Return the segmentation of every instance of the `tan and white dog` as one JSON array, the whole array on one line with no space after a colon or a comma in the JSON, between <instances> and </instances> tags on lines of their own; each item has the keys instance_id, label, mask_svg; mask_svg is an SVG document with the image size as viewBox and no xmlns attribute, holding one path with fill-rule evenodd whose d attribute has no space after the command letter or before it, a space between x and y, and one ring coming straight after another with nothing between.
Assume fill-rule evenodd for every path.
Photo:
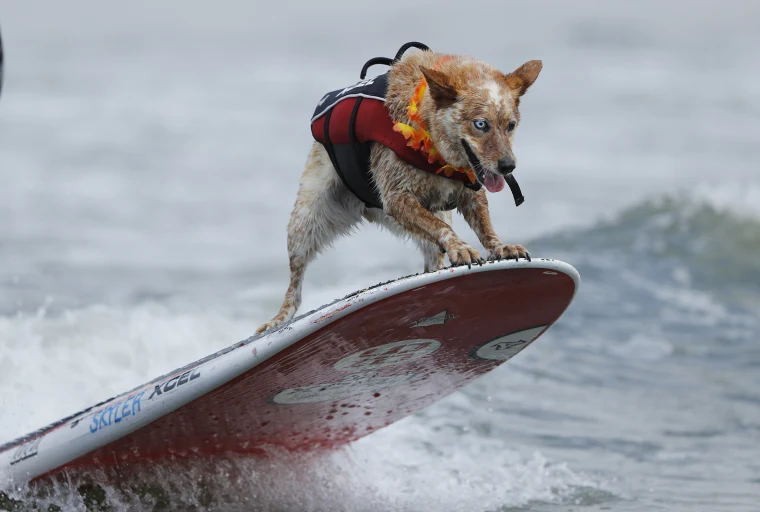
<instances>
[{"instance_id":1,"label":"tan and white dog","mask_svg":"<svg viewBox=\"0 0 760 512\"><path fill-rule=\"evenodd\" d=\"M382 201L383 209L369 208L350 191L339 177L324 146L318 142L314 142L307 160L288 226L288 248L290 268L290 282L281 308L273 319L259 327L257 333L272 328L292 319L300 305L302 285L307 265L338 237L349 233L364 220L378 224L401 236L412 238L423 252L425 272L443 268L445 254L452 265L484 263L479 251L463 241L453 230L451 212L443 208L453 202L486 250L488 259L531 258L524 246L504 244L494 230L489 214L486 190L473 190L456 181L420 170L404 162L390 148L374 143L370 155L371 177ZM504 176L514 170L513 138L520 119L518 108L521 97L537 78L542 68L541 61L529 61L511 73L505 74L479 60L463 56L449 56L429 51L409 53L393 65L389 73L385 104L393 122L409 123L409 101L424 76L427 86L418 106L419 114L426 126L433 144L445 161L455 167L473 169L481 185L491 192L498 192L505 186Z\"/></svg>"}]
</instances>

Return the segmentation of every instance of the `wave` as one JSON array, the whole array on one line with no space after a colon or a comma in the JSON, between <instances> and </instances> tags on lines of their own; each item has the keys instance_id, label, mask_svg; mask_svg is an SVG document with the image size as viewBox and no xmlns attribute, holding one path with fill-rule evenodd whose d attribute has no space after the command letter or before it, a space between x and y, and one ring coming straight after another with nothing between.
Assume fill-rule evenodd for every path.
<instances>
[{"instance_id":1,"label":"wave","mask_svg":"<svg viewBox=\"0 0 760 512\"><path fill-rule=\"evenodd\" d=\"M601 267L617 266L646 276L657 281L710 292L734 302L760 303L760 220L711 203L707 200L682 195L678 196L666 196L634 205L623 210L611 219L602 221L590 227L559 232L535 240L530 246L554 257L564 258L577 266L585 278L597 276Z\"/></svg>"},{"instance_id":2,"label":"wave","mask_svg":"<svg viewBox=\"0 0 760 512\"><path fill-rule=\"evenodd\" d=\"M284 512L301 511L368 512L378 510L415 510L486 511L510 509L537 504L557 505L618 502L620 498L589 478L572 472L563 464L552 464L539 453L524 457L501 447L497 452L499 464L489 470L460 447L450 444L444 446L442 455L417 453L414 446L383 448L365 446L320 457L285 457L262 461L235 454L213 459L150 464L126 475L99 470L89 473L68 473L51 481L24 485L5 494L0 490L0 510L106 510L121 511L144 510L172 510L243 511L250 512L276 510ZM431 463L431 456L439 459L436 465Z\"/></svg>"}]
</instances>

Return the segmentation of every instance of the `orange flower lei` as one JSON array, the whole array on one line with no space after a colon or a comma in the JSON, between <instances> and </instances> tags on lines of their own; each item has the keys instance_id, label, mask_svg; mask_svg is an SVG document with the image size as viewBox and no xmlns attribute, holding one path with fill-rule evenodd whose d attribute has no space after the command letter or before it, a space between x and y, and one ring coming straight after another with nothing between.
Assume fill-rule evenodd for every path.
<instances>
[{"instance_id":1,"label":"orange flower lei","mask_svg":"<svg viewBox=\"0 0 760 512\"><path fill-rule=\"evenodd\" d=\"M419 110L419 105L427 88L427 83L424 75L415 89L407 109L410 123L414 123L416 127L412 125L398 122L394 124L393 130L400 133L408 140L407 145L426 154L428 163L438 163L443 166L436 171L436 175L442 173L447 177L451 177L456 172L463 173L467 176L471 183L476 183L476 176L472 169L456 167L447 163L442 156L434 146L429 132Z\"/></svg>"}]
</instances>

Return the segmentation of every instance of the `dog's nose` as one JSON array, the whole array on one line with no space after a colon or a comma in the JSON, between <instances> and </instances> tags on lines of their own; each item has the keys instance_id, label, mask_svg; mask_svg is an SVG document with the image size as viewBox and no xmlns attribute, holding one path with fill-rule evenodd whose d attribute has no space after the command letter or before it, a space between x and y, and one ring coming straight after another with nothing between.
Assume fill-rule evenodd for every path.
<instances>
[{"instance_id":1,"label":"dog's nose","mask_svg":"<svg viewBox=\"0 0 760 512\"><path fill-rule=\"evenodd\" d=\"M504 174L508 174L512 172L516 167L516 163L514 158L510 156L506 156L498 160L498 169L500 173Z\"/></svg>"}]
</instances>

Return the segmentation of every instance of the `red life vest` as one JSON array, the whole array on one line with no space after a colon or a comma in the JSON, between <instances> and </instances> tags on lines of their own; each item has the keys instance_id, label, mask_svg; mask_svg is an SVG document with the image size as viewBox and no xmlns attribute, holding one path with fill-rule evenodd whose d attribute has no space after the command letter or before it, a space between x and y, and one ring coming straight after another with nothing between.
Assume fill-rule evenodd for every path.
<instances>
[{"instance_id":1,"label":"red life vest","mask_svg":"<svg viewBox=\"0 0 760 512\"><path fill-rule=\"evenodd\" d=\"M393 130L394 123L385 105L388 73L361 81L354 85L328 93L320 100L311 120L311 129L313 137L324 146L338 174L346 186L369 207L383 208L382 202L371 179L369 159L371 144L378 143L390 148L400 159L418 169L435 174L442 165L438 163L429 164L425 154L410 147L403 135ZM449 177L440 176L462 182L466 187L476 190L482 188L480 183L471 184L466 174L456 173ZM446 209L453 209L456 205L448 205Z\"/></svg>"}]
</instances>

